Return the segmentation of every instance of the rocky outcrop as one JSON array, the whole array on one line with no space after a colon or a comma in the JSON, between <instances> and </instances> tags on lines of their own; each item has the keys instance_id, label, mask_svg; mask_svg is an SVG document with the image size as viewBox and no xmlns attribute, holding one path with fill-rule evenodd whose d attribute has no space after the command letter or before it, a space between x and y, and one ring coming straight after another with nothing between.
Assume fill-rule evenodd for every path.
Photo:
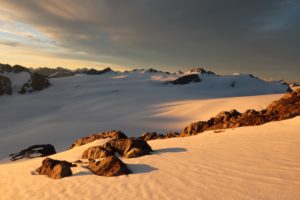
<instances>
[{"instance_id":1,"label":"rocky outcrop","mask_svg":"<svg viewBox=\"0 0 300 200\"><path fill-rule=\"evenodd\" d=\"M0 75L0 95L11 95L12 93L12 84L9 78Z\"/></svg>"},{"instance_id":2,"label":"rocky outcrop","mask_svg":"<svg viewBox=\"0 0 300 200\"><path fill-rule=\"evenodd\" d=\"M190 75L185 75L178 78L172 81L170 81L171 84L180 85L189 84L187 83L196 82L200 82L201 80L197 74L188 74Z\"/></svg>"},{"instance_id":3,"label":"rocky outcrop","mask_svg":"<svg viewBox=\"0 0 300 200\"><path fill-rule=\"evenodd\" d=\"M30 72L27 68L20 65L16 65L12 66L8 64L1 64L0 62L0 73L3 72L8 72L8 73L10 72L15 73L26 72L30 73Z\"/></svg>"},{"instance_id":4,"label":"rocky outcrop","mask_svg":"<svg viewBox=\"0 0 300 200\"><path fill-rule=\"evenodd\" d=\"M39 174L46 175L51 178L56 179L64 178L65 177L72 176L71 166L72 167L76 167L76 165L66 161L55 160L50 158L47 158L42 161L42 166L41 166L36 170Z\"/></svg>"},{"instance_id":5,"label":"rocky outcrop","mask_svg":"<svg viewBox=\"0 0 300 200\"><path fill-rule=\"evenodd\" d=\"M13 161L25 158L31 158L47 156L51 155L56 153L54 146L50 144L44 144L40 145L34 145L20 151L20 152L9 155L10 159Z\"/></svg>"},{"instance_id":6,"label":"rocky outcrop","mask_svg":"<svg viewBox=\"0 0 300 200\"><path fill-rule=\"evenodd\" d=\"M300 115L300 89L290 92L285 95L280 99L270 104L266 109L259 111L252 110L248 110L243 113L239 113L238 111L234 110L227 112L222 112L216 116L212 118L207 121L201 121L191 124L184 128L184 129L180 134L181 137L197 134L207 130L211 130L237 127L246 126L260 125L271 121L275 121L287 119Z\"/></svg>"},{"instance_id":7,"label":"rocky outcrop","mask_svg":"<svg viewBox=\"0 0 300 200\"><path fill-rule=\"evenodd\" d=\"M90 135L86 137L81 138L75 141L70 147L70 149L76 146L80 146L94 141L100 139L110 138L115 139L126 139L127 137L123 132L115 130L113 130L111 131L103 132L95 134Z\"/></svg>"},{"instance_id":8,"label":"rocky outcrop","mask_svg":"<svg viewBox=\"0 0 300 200\"><path fill-rule=\"evenodd\" d=\"M39 73L35 73L31 74L31 79L26 83L24 83L19 92L20 94L24 94L28 92L39 91L43 90L43 89L47 88L51 85L48 78L46 76L38 74Z\"/></svg>"},{"instance_id":9,"label":"rocky outcrop","mask_svg":"<svg viewBox=\"0 0 300 200\"><path fill-rule=\"evenodd\" d=\"M90 169L95 175L111 177L111 176L115 176L126 175L132 173L127 167L125 163L124 163L118 158L114 156L110 156L100 161L94 162L90 162L88 165L88 169Z\"/></svg>"},{"instance_id":10,"label":"rocky outcrop","mask_svg":"<svg viewBox=\"0 0 300 200\"><path fill-rule=\"evenodd\" d=\"M146 141L139 139L112 139L105 143L104 145L91 147L84 151L82 155L82 158L89 159L98 159L114 155L117 153L124 158L131 158L143 156L151 153L152 149Z\"/></svg>"},{"instance_id":11,"label":"rocky outcrop","mask_svg":"<svg viewBox=\"0 0 300 200\"><path fill-rule=\"evenodd\" d=\"M98 75L106 73L112 71L112 69L110 68L106 68L102 70L91 69L86 72L86 74L93 75Z\"/></svg>"},{"instance_id":12,"label":"rocky outcrop","mask_svg":"<svg viewBox=\"0 0 300 200\"><path fill-rule=\"evenodd\" d=\"M188 73L197 73L201 74L205 73L208 74L215 75L215 73L211 71L207 71L204 69L200 67L196 68L195 68L188 71Z\"/></svg>"},{"instance_id":13,"label":"rocky outcrop","mask_svg":"<svg viewBox=\"0 0 300 200\"><path fill-rule=\"evenodd\" d=\"M165 134L159 134L155 132L146 132L144 133L139 137L136 139L141 139L146 141L158 139L163 139L170 138L179 137L180 135L179 133L175 132L168 132Z\"/></svg>"}]
</instances>

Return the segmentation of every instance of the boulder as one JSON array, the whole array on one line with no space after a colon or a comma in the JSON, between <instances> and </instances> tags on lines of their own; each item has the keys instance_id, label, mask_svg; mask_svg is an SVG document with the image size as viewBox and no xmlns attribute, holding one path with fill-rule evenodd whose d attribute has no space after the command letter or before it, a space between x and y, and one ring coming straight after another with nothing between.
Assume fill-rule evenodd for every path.
<instances>
[{"instance_id":1,"label":"boulder","mask_svg":"<svg viewBox=\"0 0 300 200\"><path fill-rule=\"evenodd\" d=\"M110 156L100 161L94 162L90 162L88 165L88 169L90 169L95 175L111 177L109 176L115 176L126 175L132 173L127 167L125 163L124 163L118 158L114 156Z\"/></svg>"},{"instance_id":2,"label":"boulder","mask_svg":"<svg viewBox=\"0 0 300 200\"><path fill-rule=\"evenodd\" d=\"M51 155L56 153L54 146L50 144L43 144L41 145L34 145L20 151L20 152L9 155L10 159L13 161L18 160L24 158L31 158L47 156Z\"/></svg>"},{"instance_id":3,"label":"boulder","mask_svg":"<svg viewBox=\"0 0 300 200\"><path fill-rule=\"evenodd\" d=\"M176 85L180 84L179 85L189 84L187 83L196 82L200 82L201 80L197 74L188 74L190 75L185 75L178 78L170 82L171 83Z\"/></svg>"},{"instance_id":4,"label":"boulder","mask_svg":"<svg viewBox=\"0 0 300 200\"><path fill-rule=\"evenodd\" d=\"M109 148L109 146L105 148L101 146L94 146L89 148L84 151L81 157L83 159L96 159L105 158L111 156L113 156L115 152L111 149L113 148Z\"/></svg>"},{"instance_id":5,"label":"boulder","mask_svg":"<svg viewBox=\"0 0 300 200\"><path fill-rule=\"evenodd\" d=\"M51 178L56 179L64 178L65 177L72 176L72 174L71 167L75 167L76 165L66 161L55 160L50 158L47 158L42 161L42 166L41 166L36 170L39 174L46 175Z\"/></svg>"},{"instance_id":6,"label":"boulder","mask_svg":"<svg viewBox=\"0 0 300 200\"><path fill-rule=\"evenodd\" d=\"M0 95L6 95L4 94L11 95L12 93L12 84L9 78L0 75Z\"/></svg>"},{"instance_id":7,"label":"boulder","mask_svg":"<svg viewBox=\"0 0 300 200\"><path fill-rule=\"evenodd\" d=\"M90 135L86 137L81 138L75 141L70 147L70 149L76 146L80 146L94 141L100 139L112 138L113 139L126 139L127 137L123 132L115 130L111 130L113 131L108 131L95 134Z\"/></svg>"},{"instance_id":8,"label":"boulder","mask_svg":"<svg viewBox=\"0 0 300 200\"><path fill-rule=\"evenodd\" d=\"M149 154L152 152L152 149L146 141L139 139L113 139L109 141L103 146L107 149L107 148L111 148L120 155L125 158L129 158L138 157Z\"/></svg>"}]
</instances>

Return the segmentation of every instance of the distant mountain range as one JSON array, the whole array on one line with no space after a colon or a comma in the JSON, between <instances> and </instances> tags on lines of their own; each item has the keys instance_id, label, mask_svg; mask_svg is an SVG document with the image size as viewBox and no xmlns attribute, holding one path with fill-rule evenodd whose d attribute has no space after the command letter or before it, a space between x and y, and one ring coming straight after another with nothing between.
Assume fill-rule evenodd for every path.
<instances>
[{"instance_id":1,"label":"distant mountain range","mask_svg":"<svg viewBox=\"0 0 300 200\"><path fill-rule=\"evenodd\" d=\"M150 68L148 69L133 69L135 70L121 72L112 70L111 68L106 68L102 70L83 68L72 70L60 67L54 68L49 68L45 67L33 69L24 67L20 65L16 65L12 66L7 64L0 64L0 95L24 94L42 90L51 86L51 78L61 78L75 76L80 74L84 75L100 75L110 73L113 79L113 76L122 75L127 77L125 80L132 78L133 80L137 78L136 75L127 75L130 74L139 74L146 82L149 78L153 82L158 82L162 84L185 85L190 83L201 84L203 91L203 86L208 90L216 90L216 93L220 89L229 92L234 88L245 91L241 93L248 93L260 91L259 93L283 93L291 90L288 84L283 81L266 81L249 74L218 75L212 71L208 71L200 67L183 72L180 71L175 73L166 72Z\"/></svg>"}]
</instances>

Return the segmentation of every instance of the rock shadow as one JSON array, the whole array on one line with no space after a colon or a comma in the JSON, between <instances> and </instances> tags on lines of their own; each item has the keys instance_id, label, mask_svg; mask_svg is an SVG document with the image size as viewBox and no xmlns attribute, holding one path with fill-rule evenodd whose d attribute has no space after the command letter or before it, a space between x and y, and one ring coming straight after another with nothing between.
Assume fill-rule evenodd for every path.
<instances>
[{"instance_id":1,"label":"rock shadow","mask_svg":"<svg viewBox=\"0 0 300 200\"><path fill-rule=\"evenodd\" d=\"M185 152L188 150L185 148L164 148L160 149L157 149L153 151L153 154L157 154L170 153L174 153Z\"/></svg>"},{"instance_id":2,"label":"rock shadow","mask_svg":"<svg viewBox=\"0 0 300 200\"><path fill-rule=\"evenodd\" d=\"M140 174L149 173L153 171L158 170L158 169L146 164L126 164L128 168L132 171L132 174Z\"/></svg>"}]
</instances>

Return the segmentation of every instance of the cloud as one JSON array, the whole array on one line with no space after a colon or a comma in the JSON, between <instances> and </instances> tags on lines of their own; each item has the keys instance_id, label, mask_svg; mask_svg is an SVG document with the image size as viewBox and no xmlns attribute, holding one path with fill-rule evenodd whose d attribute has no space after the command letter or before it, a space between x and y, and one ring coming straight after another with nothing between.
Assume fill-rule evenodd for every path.
<instances>
[{"instance_id":1,"label":"cloud","mask_svg":"<svg viewBox=\"0 0 300 200\"><path fill-rule=\"evenodd\" d=\"M249 1L231 0L227 1L195 0L184 1L180 0L130 0L126 1L118 0L63 0L59 1L51 0L29 0L25 1L11 0L4 0L3 7L11 19L31 26L42 33L59 47L67 50L62 54L56 56L66 56L66 52L84 52L81 59L90 59L97 61L109 62L125 66L150 65L164 66L203 65L212 65L222 70L228 69L240 71L245 71L279 69L283 66L295 71L300 63L300 29L299 24L300 2L291 0L259 0ZM67 55L72 58L72 53Z\"/></svg>"}]
</instances>

